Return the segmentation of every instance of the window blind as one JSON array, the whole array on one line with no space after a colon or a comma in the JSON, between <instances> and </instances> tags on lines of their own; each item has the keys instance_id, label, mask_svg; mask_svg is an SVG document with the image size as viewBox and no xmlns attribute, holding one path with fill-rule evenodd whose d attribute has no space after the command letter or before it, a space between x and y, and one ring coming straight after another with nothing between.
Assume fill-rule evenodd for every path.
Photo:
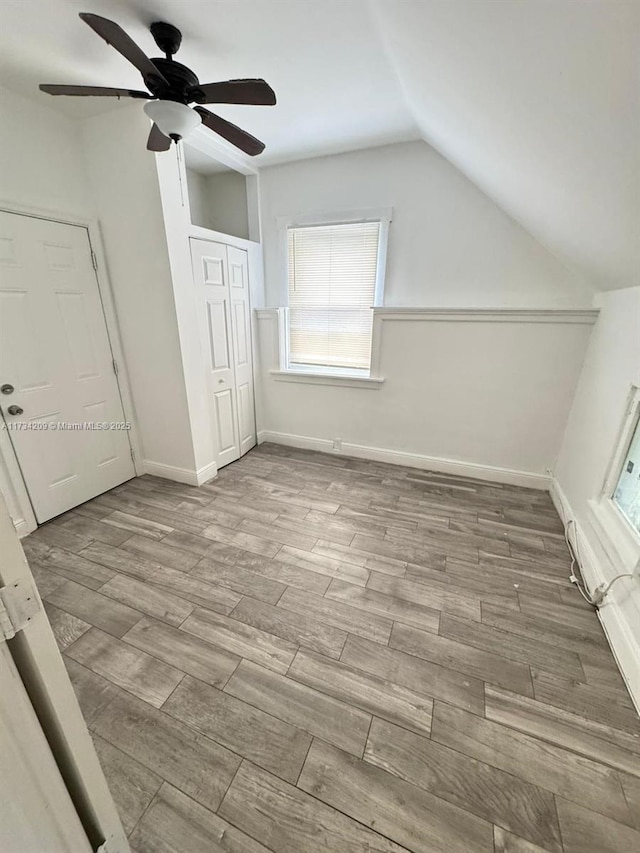
<instances>
[{"instance_id":1,"label":"window blind","mask_svg":"<svg viewBox=\"0 0 640 853\"><path fill-rule=\"evenodd\" d=\"M370 366L373 312L376 284L380 222L370 222L288 228L289 359L290 366L301 365L368 370Z\"/></svg>"}]
</instances>

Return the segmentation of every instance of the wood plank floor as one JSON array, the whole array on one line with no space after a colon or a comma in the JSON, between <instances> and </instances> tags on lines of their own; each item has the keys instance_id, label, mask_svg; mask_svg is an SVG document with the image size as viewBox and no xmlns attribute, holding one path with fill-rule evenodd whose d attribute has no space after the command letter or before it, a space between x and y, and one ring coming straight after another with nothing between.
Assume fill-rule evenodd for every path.
<instances>
[{"instance_id":1,"label":"wood plank floor","mask_svg":"<svg viewBox=\"0 0 640 853\"><path fill-rule=\"evenodd\" d=\"M44 525L22 542L135 853L581 853L624 853L640 849L640 724L595 614L568 581L570 561L559 520L546 493L265 444L222 470L216 480L198 489L144 475Z\"/></svg>"}]
</instances>

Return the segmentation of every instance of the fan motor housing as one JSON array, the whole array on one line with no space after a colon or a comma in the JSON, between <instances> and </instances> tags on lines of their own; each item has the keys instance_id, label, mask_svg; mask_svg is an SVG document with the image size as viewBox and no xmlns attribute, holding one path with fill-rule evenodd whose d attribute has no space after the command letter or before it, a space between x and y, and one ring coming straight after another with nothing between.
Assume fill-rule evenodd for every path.
<instances>
[{"instance_id":1,"label":"fan motor housing","mask_svg":"<svg viewBox=\"0 0 640 853\"><path fill-rule=\"evenodd\" d=\"M187 104L194 99L188 96L189 90L199 87L199 80L193 71L187 67L171 59L161 58L151 58L151 61L158 69L170 85L168 87L159 79L146 81L154 96L167 100L171 100Z\"/></svg>"}]
</instances>

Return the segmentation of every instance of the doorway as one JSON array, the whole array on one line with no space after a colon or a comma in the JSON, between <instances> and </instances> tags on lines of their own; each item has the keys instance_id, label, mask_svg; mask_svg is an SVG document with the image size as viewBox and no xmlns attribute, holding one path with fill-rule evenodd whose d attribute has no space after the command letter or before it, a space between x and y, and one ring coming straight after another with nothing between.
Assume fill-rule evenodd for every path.
<instances>
[{"instance_id":1,"label":"doorway","mask_svg":"<svg viewBox=\"0 0 640 853\"><path fill-rule=\"evenodd\" d=\"M42 523L136 476L126 421L94 265L87 228L16 213L0 212L0 404L3 421L21 470L37 522Z\"/></svg>"}]
</instances>

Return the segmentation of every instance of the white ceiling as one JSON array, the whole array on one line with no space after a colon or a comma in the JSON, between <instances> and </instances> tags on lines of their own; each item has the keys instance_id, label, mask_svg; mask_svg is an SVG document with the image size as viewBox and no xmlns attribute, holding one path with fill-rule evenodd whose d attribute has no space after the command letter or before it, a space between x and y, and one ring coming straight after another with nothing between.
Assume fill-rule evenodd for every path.
<instances>
[{"instance_id":1,"label":"white ceiling","mask_svg":"<svg viewBox=\"0 0 640 853\"><path fill-rule=\"evenodd\" d=\"M158 52L146 27L154 20L166 19L183 30L183 47L176 58L194 69L203 82L236 77L265 77L279 95L277 107L220 107L218 112L267 142L257 166L421 137L430 142L565 263L603 289L640 284L640 91L637 68L640 3L635 0L179 0L3 0L0 12L0 81L8 87L77 118L119 107L108 100L51 98L36 91L39 81L139 87L138 72L76 17L79 11L91 11L116 20L152 56Z\"/></svg>"}]
</instances>

